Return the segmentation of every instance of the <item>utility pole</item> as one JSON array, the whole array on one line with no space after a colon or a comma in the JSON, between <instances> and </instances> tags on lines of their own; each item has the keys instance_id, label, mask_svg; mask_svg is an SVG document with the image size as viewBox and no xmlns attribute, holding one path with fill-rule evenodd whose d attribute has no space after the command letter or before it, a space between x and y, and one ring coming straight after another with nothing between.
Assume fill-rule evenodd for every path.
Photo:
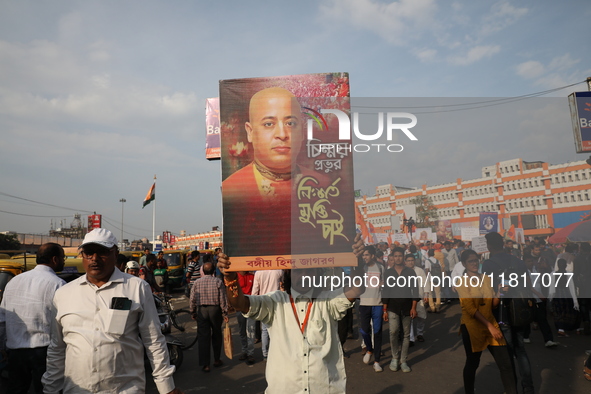
<instances>
[{"instance_id":1,"label":"utility pole","mask_svg":"<svg viewBox=\"0 0 591 394\"><path fill-rule=\"evenodd\" d=\"M121 230L121 234L120 243L122 244L122 248L123 250L123 245L124 229L123 231L124 223L124 204L126 201L126 199L122 198L118 201L122 203L122 211Z\"/></svg>"}]
</instances>

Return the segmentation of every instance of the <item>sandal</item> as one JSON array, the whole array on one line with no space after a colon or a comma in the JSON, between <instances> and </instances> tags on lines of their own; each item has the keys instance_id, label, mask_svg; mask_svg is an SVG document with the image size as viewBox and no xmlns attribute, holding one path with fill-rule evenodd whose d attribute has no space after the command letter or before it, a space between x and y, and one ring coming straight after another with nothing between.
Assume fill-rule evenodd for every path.
<instances>
[{"instance_id":1,"label":"sandal","mask_svg":"<svg viewBox=\"0 0 591 394\"><path fill-rule=\"evenodd\" d=\"M222 360L218 360L214 362L213 365L215 367L220 367L224 365Z\"/></svg>"},{"instance_id":2,"label":"sandal","mask_svg":"<svg viewBox=\"0 0 591 394\"><path fill-rule=\"evenodd\" d=\"M584 367L583 371L584 377L586 380L591 381L591 369Z\"/></svg>"},{"instance_id":3,"label":"sandal","mask_svg":"<svg viewBox=\"0 0 591 394\"><path fill-rule=\"evenodd\" d=\"M206 365L202 367L202 371L205 372L210 372L210 368L209 365Z\"/></svg>"}]
</instances>

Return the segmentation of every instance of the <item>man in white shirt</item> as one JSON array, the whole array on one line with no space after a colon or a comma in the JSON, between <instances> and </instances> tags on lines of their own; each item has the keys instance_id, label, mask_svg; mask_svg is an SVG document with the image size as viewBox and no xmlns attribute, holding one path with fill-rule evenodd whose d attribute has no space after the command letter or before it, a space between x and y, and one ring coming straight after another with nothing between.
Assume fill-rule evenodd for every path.
<instances>
[{"instance_id":1,"label":"man in white shirt","mask_svg":"<svg viewBox=\"0 0 591 394\"><path fill-rule=\"evenodd\" d=\"M52 323L50 344L47 353L47 372L43 375L44 393L57 393L103 392L122 393L140 393L145 391L144 350L152 366L154 380L160 393L183 394L174 386L173 375L175 368L169 364L169 356L150 287L146 282L136 277L123 273L116 268L117 240L109 230L95 229L86 235L80 248L86 274L59 289L54 296L53 306L55 317Z\"/></svg>"},{"instance_id":2,"label":"man in white shirt","mask_svg":"<svg viewBox=\"0 0 591 394\"><path fill-rule=\"evenodd\" d=\"M231 265L228 256L220 254L218 265L224 273L228 299L235 309L244 313L245 317L260 320L268 325L273 340L266 369L267 393L304 393L308 394L323 393L346 393L346 377L342 350L337 331L337 321L341 319L354 302L364 291L364 287L353 287L329 292L305 286L305 276L315 276L316 269L298 269L290 271L285 282L285 292L277 291L259 296L244 296L238 283L236 273L226 271ZM357 283L356 278L362 283L363 271L362 267L357 267L353 273L352 283ZM357 236L353 251L359 258L363 250L363 244Z\"/></svg>"},{"instance_id":3,"label":"man in white shirt","mask_svg":"<svg viewBox=\"0 0 591 394\"><path fill-rule=\"evenodd\" d=\"M7 392L12 393L27 393L32 382L35 393L43 393L43 388L41 382L41 378L46 369L46 360L47 350L50 340L49 335L52 317L51 310L53 296L57 289L64 285L65 281L58 277L55 273L63 270L65 256L63 248L57 243L46 243L41 246L37 252L37 266L32 270L19 275L12 279L6 286L0 309L0 350L8 350L8 370L9 376Z\"/></svg>"}]
</instances>

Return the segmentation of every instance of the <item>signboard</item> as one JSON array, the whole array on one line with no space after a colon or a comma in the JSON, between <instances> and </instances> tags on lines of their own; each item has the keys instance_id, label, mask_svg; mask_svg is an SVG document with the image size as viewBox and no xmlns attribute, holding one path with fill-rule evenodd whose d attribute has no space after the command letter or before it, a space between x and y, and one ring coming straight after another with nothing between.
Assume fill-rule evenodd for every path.
<instances>
[{"instance_id":1,"label":"signboard","mask_svg":"<svg viewBox=\"0 0 591 394\"><path fill-rule=\"evenodd\" d=\"M591 92L576 92L569 95L569 103L576 150L577 153L591 152Z\"/></svg>"},{"instance_id":2,"label":"signboard","mask_svg":"<svg viewBox=\"0 0 591 394\"><path fill-rule=\"evenodd\" d=\"M206 101L206 160L220 160L220 117L219 98L208 98Z\"/></svg>"},{"instance_id":3,"label":"signboard","mask_svg":"<svg viewBox=\"0 0 591 394\"><path fill-rule=\"evenodd\" d=\"M413 233L412 239L416 241L417 240L422 242L426 242L431 240L432 238L432 229L430 228L416 228L414 233L413 231Z\"/></svg>"},{"instance_id":4,"label":"signboard","mask_svg":"<svg viewBox=\"0 0 591 394\"><path fill-rule=\"evenodd\" d=\"M520 244L524 244L525 243L524 230L523 228L515 228L515 238L516 242Z\"/></svg>"},{"instance_id":5,"label":"signboard","mask_svg":"<svg viewBox=\"0 0 591 394\"><path fill-rule=\"evenodd\" d=\"M395 233L397 234L393 234L393 242L397 242L400 244L405 244L409 243L409 234L405 233Z\"/></svg>"},{"instance_id":6,"label":"signboard","mask_svg":"<svg viewBox=\"0 0 591 394\"><path fill-rule=\"evenodd\" d=\"M490 252L488 250L485 236L479 236L477 237L472 239L472 249L479 254Z\"/></svg>"},{"instance_id":7,"label":"signboard","mask_svg":"<svg viewBox=\"0 0 591 394\"><path fill-rule=\"evenodd\" d=\"M479 222L479 231L481 235L486 234L492 232L499 232L498 225L498 212L481 212Z\"/></svg>"},{"instance_id":8,"label":"signboard","mask_svg":"<svg viewBox=\"0 0 591 394\"><path fill-rule=\"evenodd\" d=\"M479 237L480 233L479 228L475 227L464 227L466 228L461 228L461 240L466 242L467 241L472 241L473 238Z\"/></svg>"},{"instance_id":9,"label":"signboard","mask_svg":"<svg viewBox=\"0 0 591 394\"><path fill-rule=\"evenodd\" d=\"M343 139L338 116L322 109L337 110L349 117L350 107L348 73L331 73L228 80L220 81L220 106L222 178L222 204L224 220L223 240L225 253L232 256L232 270L308 268L357 265L357 260L350 250L355 234L355 219L351 139Z\"/></svg>"},{"instance_id":10,"label":"signboard","mask_svg":"<svg viewBox=\"0 0 591 394\"><path fill-rule=\"evenodd\" d=\"M101 228L102 226L102 215L98 214L88 215L88 232L89 232L96 228Z\"/></svg>"}]
</instances>

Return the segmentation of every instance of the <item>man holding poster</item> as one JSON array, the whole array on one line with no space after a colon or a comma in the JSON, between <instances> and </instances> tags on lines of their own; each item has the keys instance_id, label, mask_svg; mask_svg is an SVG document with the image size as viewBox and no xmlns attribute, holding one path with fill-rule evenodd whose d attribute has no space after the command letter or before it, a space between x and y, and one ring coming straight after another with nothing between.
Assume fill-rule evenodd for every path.
<instances>
[{"instance_id":1,"label":"man holding poster","mask_svg":"<svg viewBox=\"0 0 591 394\"><path fill-rule=\"evenodd\" d=\"M337 148L347 144L350 150L350 141L339 141L336 116L324 118L317 136L307 141L307 150L303 149L307 116L303 110L319 113L311 108L322 109L325 97L301 98L307 91L301 87L305 83L318 87L322 96L331 97L332 89L323 82L333 74L314 74L309 76L299 76L221 81L220 90L222 125L222 186L224 221L224 250L234 256L236 269L286 269L299 267L355 265L348 251L354 231L352 173L352 157L346 149L339 152ZM348 110L348 97L344 97L344 109ZM240 120L247 111L248 116L244 124Z\"/></svg>"}]
</instances>

